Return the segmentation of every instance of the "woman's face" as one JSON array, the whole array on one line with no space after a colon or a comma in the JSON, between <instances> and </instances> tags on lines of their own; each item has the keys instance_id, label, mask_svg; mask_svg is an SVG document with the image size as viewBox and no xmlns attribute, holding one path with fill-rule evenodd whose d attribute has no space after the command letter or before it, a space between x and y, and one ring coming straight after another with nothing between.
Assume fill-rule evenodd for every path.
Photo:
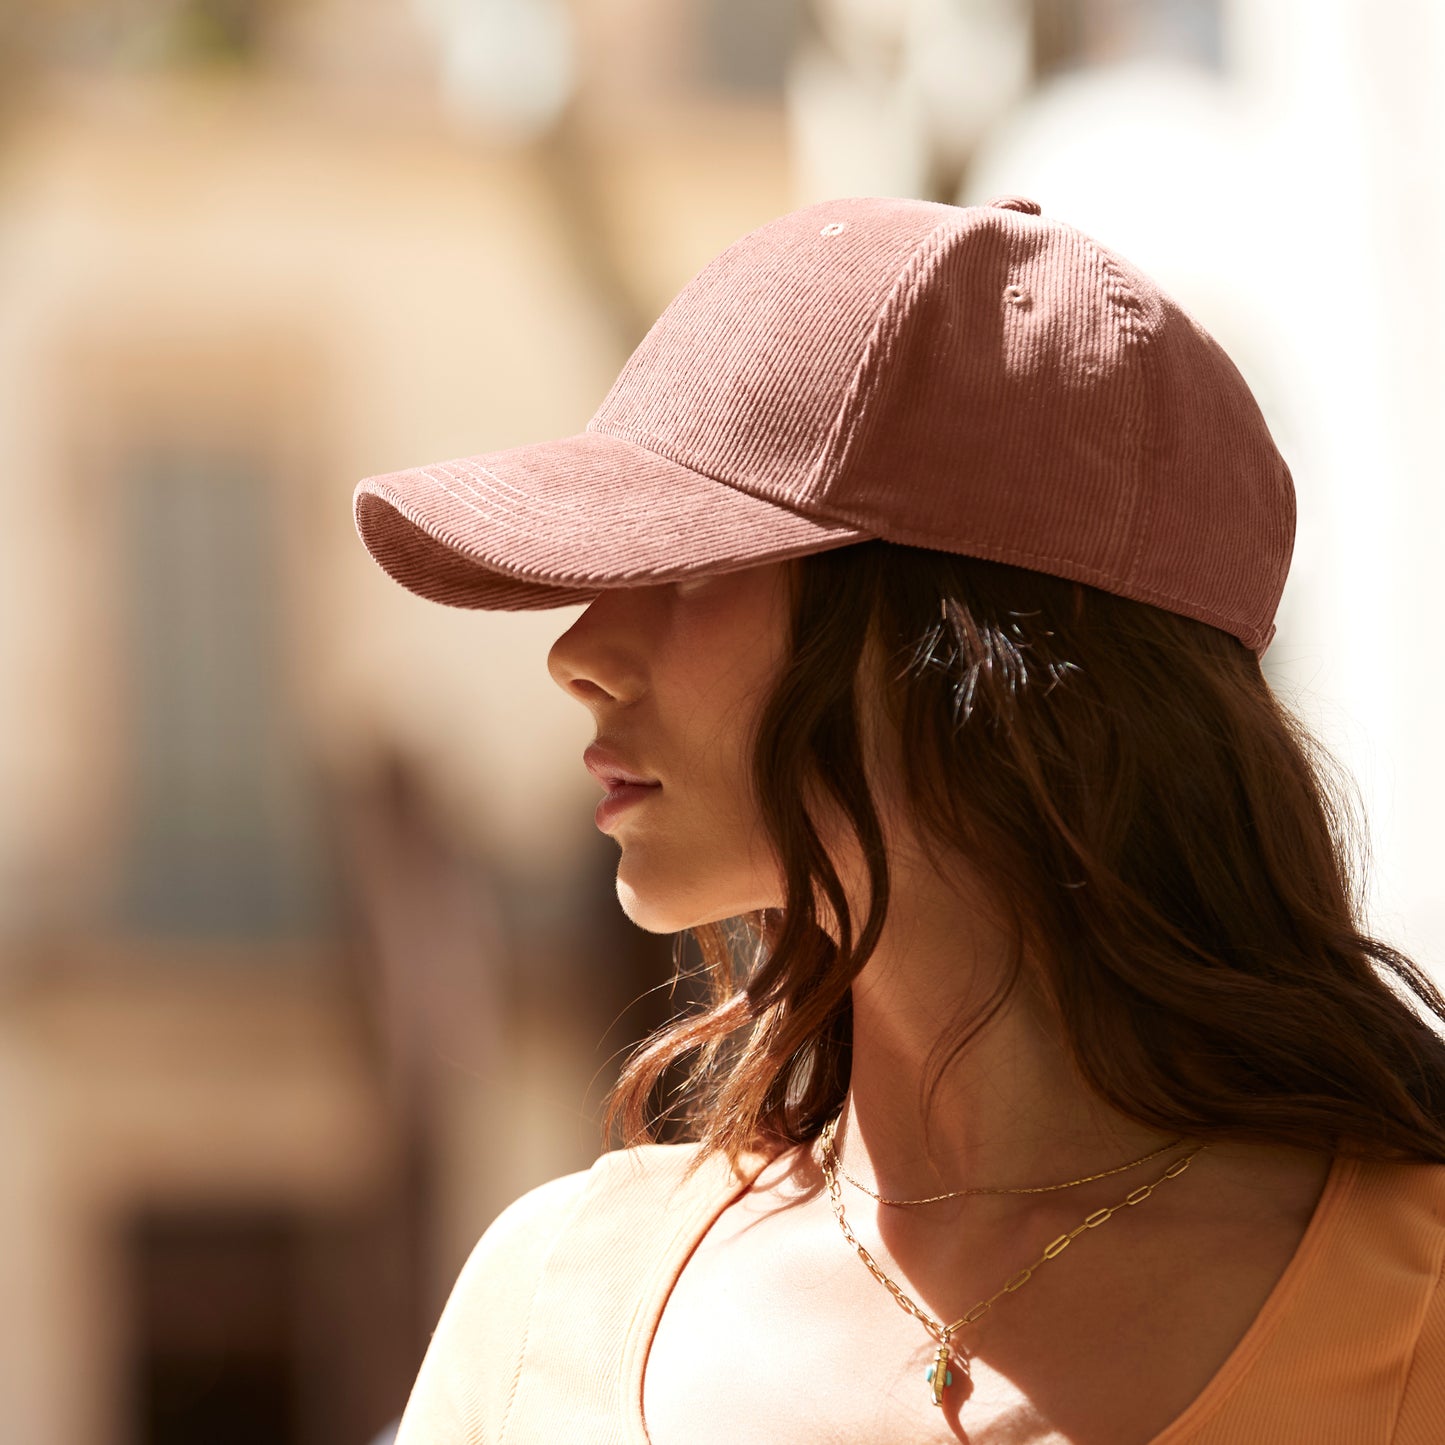
<instances>
[{"instance_id":1,"label":"woman's face","mask_svg":"<svg viewBox=\"0 0 1445 1445\"><path fill-rule=\"evenodd\" d=\"M783 904L782 878L759 815L751 785L751 746L754 723L788 654L789 562L778 562L686 581L604 591L553 645L547 658L550 676L592 713L597 743L618 767L658 782L602 823L621 850L617 878L618 899L631 920L651 932L669 932Z\"/></svg>"}]
</instances>

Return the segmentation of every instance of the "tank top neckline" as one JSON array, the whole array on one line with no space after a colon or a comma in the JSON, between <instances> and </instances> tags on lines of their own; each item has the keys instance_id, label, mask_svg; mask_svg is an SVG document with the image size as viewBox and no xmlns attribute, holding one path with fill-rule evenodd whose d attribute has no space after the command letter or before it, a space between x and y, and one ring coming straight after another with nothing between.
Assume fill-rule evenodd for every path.
<instances>
[{"instance_id":1,"label":"tank top neckline","mask_svg":"<svg viewBox=\"0 0 1445 1445\"><path fill-rule=\"evenodd\" d=\"M671 1293L693 1253L721 1214L748 1189L773 1157L753 1154L742 1160L736 1172L722 1155L711 1155L700 1164L689 1191L677 1205L677 1223L641 1294L626 1333L622 1363L624 1395L627 1401L626 1445L652 1445L644 1417L643 1390L647 1358ZM1183 1445L1186 1433L1222 1407L1298 1293L1325 1248L1360 1173L1358 1159L1336 1155L1299 1243L1252 1322L1218 1369L1191 1402L1147 1445Z\"/></svg>"}]
</instances>

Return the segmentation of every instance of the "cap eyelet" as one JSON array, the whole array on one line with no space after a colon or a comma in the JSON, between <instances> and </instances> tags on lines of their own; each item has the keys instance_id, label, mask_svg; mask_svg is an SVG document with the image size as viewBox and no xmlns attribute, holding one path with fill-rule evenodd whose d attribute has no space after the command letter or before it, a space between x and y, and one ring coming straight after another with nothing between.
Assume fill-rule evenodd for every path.
<instances>
[{"instance_id":1,"label":"cap eyelet","mask_svg":"<svg viewBox=\"0 0 1445 1445\"><path fill-rule=\"evenodd\" d=\"M820 230L819 235L823 237L831 237L839 234L846 229L846 223L840 222L834 222L826 225Z\"/></svg>"},{"instance_id":2,"label":"cap eyelet","mask_svg":"<svg viewBox=\"0 0 1445 1445\"><path fill-rule=\"evenodd\" d=\"M1008 301L1014 305L1026 308L1031 304L1031 297L1029 292L1017 284L1006 287L1005 295Z\"/></svg>"}]
</instances>

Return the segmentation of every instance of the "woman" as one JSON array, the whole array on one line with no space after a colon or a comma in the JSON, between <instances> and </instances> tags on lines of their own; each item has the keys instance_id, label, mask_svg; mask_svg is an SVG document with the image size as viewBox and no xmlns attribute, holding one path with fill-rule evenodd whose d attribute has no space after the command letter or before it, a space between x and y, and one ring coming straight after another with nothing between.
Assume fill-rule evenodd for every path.
<instances>
[{"instance_id":1,"label":"woman","mask_svg":"<svg viewBox=\"0 0 1445 1445\"><path fill-rule=\"evenodd\" d=\"M1189 1445L1445 1440L1445 1043L1445 1002L1411 961L1358 928L1345 810L1316 750L1274 700L1260 673L1294 538L1292 479L1239 372L1200 326L1127 261L1018 196L972 208L867 196L802 208L745 236L695 276L647 335L583 434L366 480L356 491L356 523L371 553L403 586L454 606L524 608L589 603L549 655L552 677L593 715L600 826L619 844L618 901L646 930L693 933L707 964L711 1006L678 1020L631 1059L611 1103L634 1142L648 1137L650 1105L682 1097L691 1143L634 1143L513 1203L477 1244L442 1315L401 1426L402 1445L490 1442L973 1442Z\"/></svg>"}]
</instances>

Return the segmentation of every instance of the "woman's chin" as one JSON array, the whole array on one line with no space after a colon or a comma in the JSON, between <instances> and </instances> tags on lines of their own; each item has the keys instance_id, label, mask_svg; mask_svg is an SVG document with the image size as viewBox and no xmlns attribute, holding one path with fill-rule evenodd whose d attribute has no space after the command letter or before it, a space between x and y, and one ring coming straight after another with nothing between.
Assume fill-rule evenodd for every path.
<instances>
[{"instance_id":1,"label":"woman's chin","mask_svg":"<svg viewBox=\"0 0 1445 1445\"><path fill-rule=\"evenodd\" d=\"M649 891L639 891L619 875L616 885L617 899L624 913L633 924L649 932L658 933L676 932L687 925L676 920L676 909L669 907L667 899L660 899Z\"/></svg>"},{"instance_id":2,"label":"woman's chin","mask_svg":"<svg viewBox=\"0 0 1445 1445\"><path fill-rule=\"evenodd\" d=\"M616 895L623 912L632 923L646 931L659 934L672 933L738 916L748 910L749 905L700 896L690 890L646 884L628 877L625 864L619 869L616 881Z\"/></svg>"}]
</instances>

